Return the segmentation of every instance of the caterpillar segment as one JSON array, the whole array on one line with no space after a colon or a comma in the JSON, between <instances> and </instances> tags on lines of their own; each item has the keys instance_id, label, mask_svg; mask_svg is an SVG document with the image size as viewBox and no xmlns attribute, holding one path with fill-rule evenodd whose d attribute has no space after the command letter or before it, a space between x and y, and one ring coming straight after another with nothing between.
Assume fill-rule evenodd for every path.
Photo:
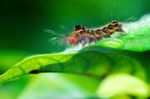
<instances>
[{"instance_id":1,"label":"caterpillar segment","mask_svg":"<svg viewBox=\"0 0 150 99\"><path fill-rule=\"evenodd\" d=\"M83 27L80 25L76 25L74 29L74 30L70 36L71 37L67 37L66 39L70 45L75 45L82 44L84 46L87 44L89 44L97 41L103 39L101 38L105 38L112 37L110 36L116 32L124 32L124 30L122 28L122 24L116 21L114 21L104 27L103 28L93 29L88 29L84 27Z\"/></svg>"}]
</instances>

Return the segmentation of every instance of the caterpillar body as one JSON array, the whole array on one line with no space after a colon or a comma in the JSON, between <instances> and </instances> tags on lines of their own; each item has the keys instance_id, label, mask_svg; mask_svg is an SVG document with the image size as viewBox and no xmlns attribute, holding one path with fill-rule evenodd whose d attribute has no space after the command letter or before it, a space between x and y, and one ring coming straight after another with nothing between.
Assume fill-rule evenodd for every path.
<instances>
[{"instance_id":1,"label":"caterpillar body","mask_svg":"<svg viewBox=\"0 0 150 99\"><path fill-rule=\"evenodd\" d=\"M109 37L116 32L124 32L123 27L122 29L122 24L120 22L116 21L112 21L111 23L102 28L94 29L88 29L80 25L76 25L74 29L74 30L70 36L65 38L65 39L69 44L74 46L75 45L82 44L84 46L87 44L89 44L97 41L102 39L103 38L107 38Z\"/></svg>"}]
</instances>

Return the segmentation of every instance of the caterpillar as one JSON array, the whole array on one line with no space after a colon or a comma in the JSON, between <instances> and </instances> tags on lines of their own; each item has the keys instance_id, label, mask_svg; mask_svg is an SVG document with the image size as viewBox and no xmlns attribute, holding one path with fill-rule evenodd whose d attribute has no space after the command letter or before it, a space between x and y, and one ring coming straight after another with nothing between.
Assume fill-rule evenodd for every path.
<instances>
[{"instance_id":1,"label":"caterpillar","mask_svg":"<svg viewBox=\"0 0 150 99\"><path fill-rule=\"evenodd\" d=\"M84 46L87 44L89 44L97 41L102 39L103 38L107 38L109 37L116 32L125 32L122 27L122 24L120 22L116 21L112 21L111 23L107 25L102 28L94 29L88 29L80 25L76 25L74 28L74 30L69 37L66 37L65 39L69 44L74 46L75 45L82 44Z\"/></svg>"}]
</instances>

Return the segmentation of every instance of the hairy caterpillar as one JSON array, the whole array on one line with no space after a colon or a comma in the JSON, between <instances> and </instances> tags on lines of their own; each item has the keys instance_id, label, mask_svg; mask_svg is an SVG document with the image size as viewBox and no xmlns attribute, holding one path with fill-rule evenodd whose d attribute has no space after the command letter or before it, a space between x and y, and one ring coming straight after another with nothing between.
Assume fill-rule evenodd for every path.
<instances>
[{"instance_id":1,"label":"hairy caterpillar","mask_svg":"<svg viewBox=\"0 0 150 99\"><path fill-rule=\"evenodd\" d=\"M71 45L75 45L82 44L84 46L87 44L89 44L93 42L95 42L103 38L105 38L110 37L113 33L118 32L124 32L124 30L122 28L122 24L116 21L112 21L111 23L102 28L94 29L85 29L87 28L80 26L82 25L76 25L74 29L74 30L70 36L71 37L66 37L65 40Z\"/></svg>"}]
</instances>

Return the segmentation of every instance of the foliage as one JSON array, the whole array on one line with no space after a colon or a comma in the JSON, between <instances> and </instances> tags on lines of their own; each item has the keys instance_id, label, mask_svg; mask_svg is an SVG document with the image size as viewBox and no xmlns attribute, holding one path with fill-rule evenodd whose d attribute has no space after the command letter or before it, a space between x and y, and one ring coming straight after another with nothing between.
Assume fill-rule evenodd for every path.
<instances>
[{"instance_id":1,"label":"foliage","mask_svg":"<svg viewBox=\"0 0 150 99\"><path fill-rule=\"evenodd\" d=\"M125 34L113 35L112 38L107 38L100 41L95 44L90 45L78 51L61 53L47 54L35 55L25 59L15 65L7 71L4 74L0 75L0 84L4 85L3 84L13 79L20 77L24 76L22 75L35 74L49 72L64 73L68 73L87 76L92 77L101 81L100 85L100 89L98 89L98 93L97 96L102 97L100 96L107 97L114 97L115 95L124 94L131 95L144 98L149 96L148 80L148 72L146 72L149 62L146 54L149 52L143 52L150 49L150 34L149 32L150 28L149 23L148 23L150 19L148 15L139 21L138 22L125 24L125 28L126 32ZM141 21L142 22L147 19L148 21L147 20L143 26L139 25ZM120 84L116 84L114 83L121 82L122 82L123 79L124 83ZM136 29L130 26L131 25L137 26ZM118 74L121 73L120 75L113 76L114 74ZM119 88L115 90L118 86L123 86ZM108 86L113 86L112 89ZM103 94L101 93L106 93L107 91L107 94ZM114 95L112 92L116 93ZM113 94L111 96L110 93L111 93ZM132 88L132 90L129 89ZM130 82L127 81L129 80Z\"/></svg>"}]
</instances>

